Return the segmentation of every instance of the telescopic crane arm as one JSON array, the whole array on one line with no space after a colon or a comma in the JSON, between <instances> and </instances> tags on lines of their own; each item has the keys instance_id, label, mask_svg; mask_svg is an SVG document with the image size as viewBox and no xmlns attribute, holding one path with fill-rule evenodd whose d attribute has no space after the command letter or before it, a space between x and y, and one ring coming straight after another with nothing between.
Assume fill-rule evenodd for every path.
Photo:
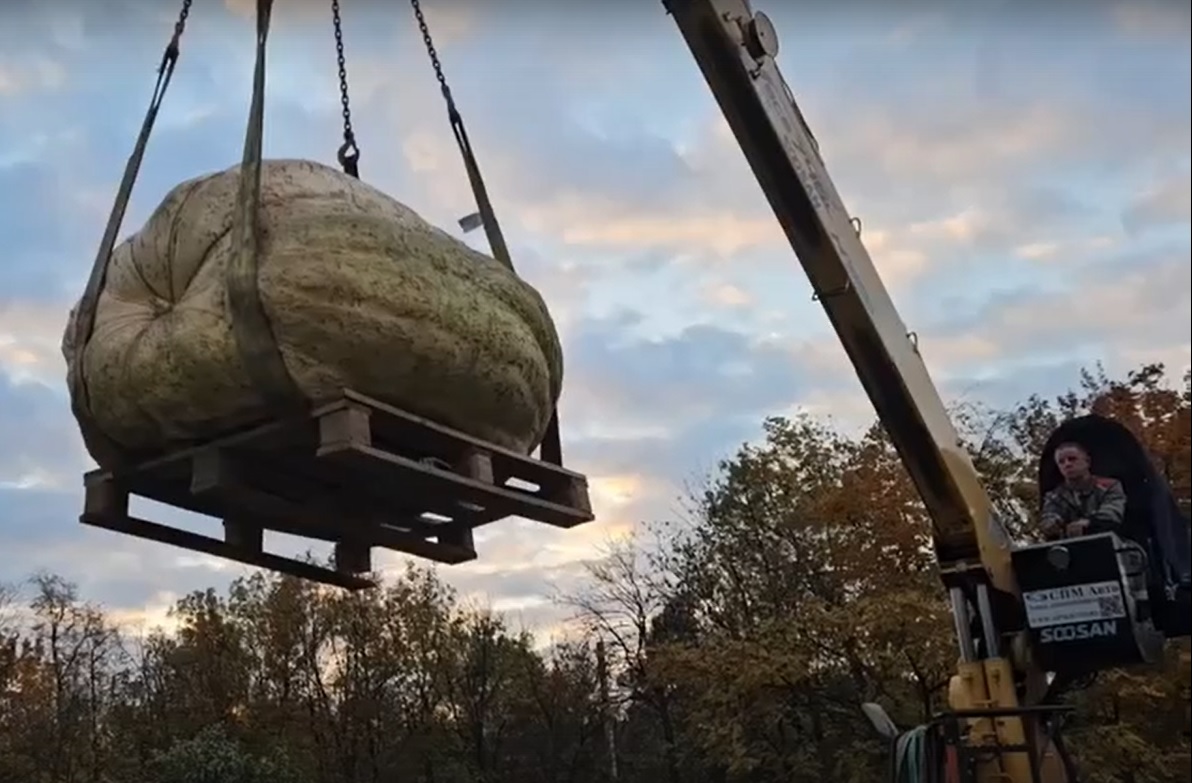
<instances>
[{"instance_id":1,"label":"telescopic crane arm","mask_svg":"<svg viewBox=\"0 0 1192 783\"><path fill-rule=\"evenodd\" d=\"M662 0L678 26L750 164L893 443L912 478L932 520L935 551L952 601L960 647L960 665L948 692L952 709L991 713L969 722L969 745L1026 746L1026 737L1041 741L1031 710L1020 708L1043 691L1043 672L1030 669L1016 678L1003 648L1002 616L1016 607L1020 598L1011 561L1011 545L922 360L914 337L901 319L860 238L860 226L848 213L828 174L816 142L777 66L778 39L766 15L754 13L747 0ZM1045 750L1038 764L1026 753L993 754L978 764L977 779L985 783L1067 783L1067 775ZM971 629L980 628L978 645Z\"/></svg>"},{"instance_id":2,"label":"telescopic crane arm","mask_svg":"<svg viewBox=\"0 0 1192 783\"><path fill-rule=\"evenodd\" d=\"M762 13L755 17L744 0L663 0L679 26L798 257L867 392L921 494L934 525L933 534L937 556L944 567L965 563L986 562L995 586L1008 593L1016 589L1009 568L1009 542L992 528L990 503L919 353L913 336L905 326L860 239L859 225L848 213L827 172L817 144L773 58L779 47L773 27Z\"/></svg>"}]
</instances>

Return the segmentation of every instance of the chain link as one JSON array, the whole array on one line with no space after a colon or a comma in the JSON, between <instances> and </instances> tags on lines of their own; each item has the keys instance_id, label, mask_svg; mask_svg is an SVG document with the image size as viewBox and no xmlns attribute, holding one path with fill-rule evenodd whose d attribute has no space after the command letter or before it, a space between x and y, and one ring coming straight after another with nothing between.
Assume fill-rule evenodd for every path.
<instances>
[{"instance_id":1,"label":"chain link","mask_svg":"<svg viewBox=\"0 0 1192 783\"><path fill-rule=\"evenodd\" d=\"M421 7L420 0L411 0L411 4L430 60L437 80L446 99L451 102L450 90L445 77L442 65L437 52Z\"/></svg>"},{"instance_id":2,"label":"chain link","mask_svg":"<svg viewBox=\"0 0 1192 783\"><path fill-rule=\"evenodd\" d=\"M439 56L434 44L419 0L410 0L425 46L446 105L449 122L461 153L478 210L478 214L489 241L491 252L496 260L512 270L513 266L486 188L460 112L456 106L445 76Z\"/></svg>"},{"instance_id":3,"label":"chain link","mask_svg":"<svg viewBox=\"0 0 1192 783\"><path fill-rule=\"evenodd\" d=\"M347 58L343 56L343 22L340 17L340 0L331 0L331 20L335 26L335 59L340 68L340 104L343 108L343 145L340 149L340 162L346 169L349 165L355 168L354 163L360 156L360 148L356 146L356 134L352 127L352 107L348 98L348 67Z\"/></svg>"},{"instance_id":4,"label":"chain link","mask_svg":"<svg viewBox=\"0 0 1192 783\"><path fill-rule=\"evenodd\" d=\"M179 38L183 35L192 5L192 0L184 0L179 16L174 29L174 37Z\"/></svg>"},{"instance_id":5,"label":"chain link","mask_svg":"<svg viewBox=\"0 0 1192 783\"><path fill-rule=\"evenodd\" d=\"M164 72L167 66L176 62L180 53L180 42L183 35L190 12L193 0L183 0L178 19L175 24L173 34L165 50L159 72Z\"/></svg>"}]
</instances>

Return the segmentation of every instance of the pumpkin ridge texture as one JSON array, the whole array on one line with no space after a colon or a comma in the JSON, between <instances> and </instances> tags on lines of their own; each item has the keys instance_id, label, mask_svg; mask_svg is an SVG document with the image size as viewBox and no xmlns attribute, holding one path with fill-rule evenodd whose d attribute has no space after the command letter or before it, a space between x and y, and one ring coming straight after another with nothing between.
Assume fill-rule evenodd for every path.
<instances>
[{"instance_id":1,"label":"pumpkin ridge texture","mask_svg":"<svg viewBox=\"0 0 1192 783\"><path fill-rule=\"evenodd\" d=\"M261 300L286 366L302 393L315 405L347 388L524 454L540 443L562 386L563 359L557 331L540 293L503 265L426 222L411 209L366 184L329 167L303 159L263 161L258 276ZM178 444L204 440L269 417L269 411L248 378L236 346L227 303L226 268L232 251L231 224L240 171L237 166L181 183L170 191L140 231L115 247L97 305L94 333L77 363L73 351L74 310L62 341L70 380L82 372L94 422L107 437L129 451L157 451Z\"/></svg>"}]
</instances>

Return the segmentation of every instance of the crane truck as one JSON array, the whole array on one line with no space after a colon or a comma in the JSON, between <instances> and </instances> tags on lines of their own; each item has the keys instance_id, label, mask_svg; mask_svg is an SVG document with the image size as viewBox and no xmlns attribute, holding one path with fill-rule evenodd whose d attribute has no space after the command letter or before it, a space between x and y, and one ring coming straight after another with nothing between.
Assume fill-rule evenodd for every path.
<instances>
[{"instance_id":1,"label":"crane truck","mask_svg":"<svg viewBox=\"0 0 1192 783\"><path fill-rule=\"evenodd\" d=\"M825 167L818 144L777 64L779 41L774 23L745 0L663 0L719 105L918 492L931 519L934 550L953 615L959 662L947 690L947 708L927 725L899 731L878 704L863 705L872 722L892 740L894 779L899 783L1078 783L1078 774L1060 732L1066 708L1057 697L1064 687L1100 670L1155 663L1169 639L1189 636L1189 523L1135 437L1119 423L1092 415L1069 420L1054 433L1040 458L1038 484L1043 492L1060 482L1050 455L1060 443L1075 441L1089 449L1099 473L1121 479L1130 501L1122 531L1017 547L997 513L929 375L915 337L905 325L860 238L860 225L848 212Z\"/></svg>"}]
</instances>

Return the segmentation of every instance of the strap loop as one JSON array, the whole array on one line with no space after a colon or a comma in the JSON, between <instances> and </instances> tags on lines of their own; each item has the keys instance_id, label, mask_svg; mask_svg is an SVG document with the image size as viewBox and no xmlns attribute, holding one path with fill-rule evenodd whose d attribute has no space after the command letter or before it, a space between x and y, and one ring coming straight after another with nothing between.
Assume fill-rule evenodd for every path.
<instances>
[{"instance_id":1,"label":"strap loop","mask_svg":"<svg viewBox=\"0 0 1192 783\"><path fill-rule=\"evenodd\" d=\"M256 59L250 108L231 235L233 252L226 269L227 294L233 333L245 372L264 401L277 413L299 413L306 409L306 402L286 367L261 300L259 282L260 201L267 43L273 0L257 0Z\"/></svg>"},{"instance_id":2,"label":"strap loop","mask_svg":"<svg viewBox=\"0 0 1192 783\"><path fill-rule=\"evenodd\" d=\"M112 255L156 120L180 56L180 43L193 0L184 0L173 34L163 53L151 99L132 152L128 160L83 293L77 305L73 321L71 365L75 368L70 388L72 408L88 451L104 466L124 465L127 456L126 451L100 431L92 415L85 375L85 354L94 331L98 300L105 284Z\"/></svg>"}]
</instances>

